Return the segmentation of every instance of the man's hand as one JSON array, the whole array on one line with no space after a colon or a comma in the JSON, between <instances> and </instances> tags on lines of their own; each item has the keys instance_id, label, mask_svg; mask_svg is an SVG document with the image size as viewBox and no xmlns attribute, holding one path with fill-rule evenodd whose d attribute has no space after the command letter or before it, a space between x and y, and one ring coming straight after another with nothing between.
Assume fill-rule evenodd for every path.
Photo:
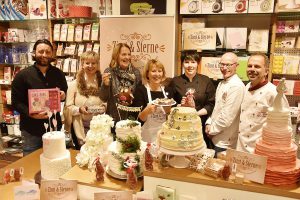
<instances>
[{"instance_id":1,"label":"man's hand","mask_svg":"<svg viewBox=\"0 0 300 200\"><path fill-rule=\"evenodd\" d=\"M210 134L211 125L207 124L205 127L205 132L207 136L211 139L212 139L214 135L210 135L209 132Z\"/></svg>"},{"instance_id":2,"label":"man's hand","mask_svg":"<svg viewBox=\"0 0 300 200\"><path fill-rule=\"evenodd\" d=\"M31 114L29 115L31 118L38 119L48 119L47 111L43 111L43 112Z\"/></svg>"},{"instance_id":3,"label":"man's hand","mask_svg":"<svg viewBox=\"0 0 300 200\"><path fill-rule=\"evenodd\" d=\"M64 91L60 90L60 99L61 101L65 100L66 96Z\"/></svg>"}]
</instances>

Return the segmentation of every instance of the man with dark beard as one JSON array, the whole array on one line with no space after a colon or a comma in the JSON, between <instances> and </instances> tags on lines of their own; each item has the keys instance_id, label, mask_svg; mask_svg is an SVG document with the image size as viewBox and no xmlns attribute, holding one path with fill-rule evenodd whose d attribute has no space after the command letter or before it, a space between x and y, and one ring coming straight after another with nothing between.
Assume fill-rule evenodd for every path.
<instances>
[{"instance_id":1,"label":"man with dark beard","mask_svg":"<svg viewBox=\"0 0 300 200\"><path fill-rule=\"evenodd\" d=\"M237 150L246 152L253 153L255 148L256 142L261 137L263 124L266 122L267 112L268 109L273 103L277 94L276 86L269 82L268 81L268 75L269 65L267 56L263 54L257 53L259 54L254 54L249 57L247 69L246 68L247 75L250 81L246 86L243 100L241 106L241 111L239 129L239 133L237 146ZM285 99L288 105L286 98Z\"/></svg>"},{"instance_id":2,"label":"man with dark beard","mask_svg":"<svg viewBox=\"0 0 300 200\"><path fill-rule=\"evenodd\" d=\"M42 147L42 136L45 132L44 123L49 123L47 113L46 111L38 113L33 114L29 114L28 101L28 89L39 89L60 88L60 98L62 102L65 98L67 87L67 83L63 72L59 69L49 64L54 61L53 56L53 47L51 43L47 40L43 39L44 40L39 40L34 44L33 51L33 58L35 62L33 65L26 68L20 71L15 77L12 83L12 107L20 113L20 128L23 138L23 154L26 155ZM60 130L62 126L62 122L61 120L60 113L56 113L57 126L57 130Z\"/></svg>"}]
</instances>

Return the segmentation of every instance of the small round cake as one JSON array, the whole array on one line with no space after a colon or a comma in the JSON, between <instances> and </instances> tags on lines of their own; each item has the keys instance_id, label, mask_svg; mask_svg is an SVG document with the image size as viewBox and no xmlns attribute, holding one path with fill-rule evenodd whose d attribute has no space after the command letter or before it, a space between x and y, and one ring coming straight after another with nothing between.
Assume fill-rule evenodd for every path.
<instances>
[{"instance_id":1,"label":"small round cake","mask_svg":"<svg viewBox=\"0 0 300 200\"><path fill-rule=\"evenodd\" d=\"M63 132L57 131L52 131L54 132L49 132L45 133L42 137L43 143L43 152L40 156L41 171L41 175L43 179L57 179L64 174L70 169L71 169L71 164L70 153L66 148L65 139L65 135Z\"/></svg>"}]
</instances>

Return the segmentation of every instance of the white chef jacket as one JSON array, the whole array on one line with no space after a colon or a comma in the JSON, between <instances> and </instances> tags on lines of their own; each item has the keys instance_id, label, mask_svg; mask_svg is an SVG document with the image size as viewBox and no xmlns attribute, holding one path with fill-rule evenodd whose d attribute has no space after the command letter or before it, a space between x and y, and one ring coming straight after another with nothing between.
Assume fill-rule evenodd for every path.
<instances>
[{"instance_id":1,"label":"white chef jacket","mask_svg":"<svg viewBox=\"0 0 300 200\"><path fill-rule=\"evenodd\" d=\"M210 135L215 135L212 139L215 146L223 148L231 148L235 149L238 135L239 122L240 112L240 108L244 94L245 86L239 77L236 74L226 80L221 81L218 85L216 92L215 102L215 106L213 112L211 116L206 123L211 125L210 131Z\"/></svg>"},{"instance_id":2,"label":"white chef jacket","mask_svg":"<svg viewBox=\"0 0 300 200\"><path fill-rule=\"evenodd\" d=\"M267 113L268 108L271 107L277 94L276 86L269 82L267 84L257 90L249 91L248 90L250 87L250 83L246 84L245 93L243 101L241 105L241 112L240 119L239 132L237 146L237 150L246 152L253 153L255 148L256 142L260 137L261 139L263 125L266 121Z\"/></svg>"}]
</instances>

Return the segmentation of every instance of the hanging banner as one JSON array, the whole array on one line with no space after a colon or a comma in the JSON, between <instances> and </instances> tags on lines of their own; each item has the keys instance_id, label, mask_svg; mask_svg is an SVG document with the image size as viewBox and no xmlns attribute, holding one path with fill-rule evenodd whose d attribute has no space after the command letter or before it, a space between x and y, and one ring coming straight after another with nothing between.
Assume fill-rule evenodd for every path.
<instances>
[{"instance_id":1,"label":"hanging banner","mask_svg":"<svg viewBox=\"0 0 300 200\"><path fill-rule=\"evenodd\" d=\"M174 16L134 16L136 17L128 16L104 16L100 18L100 53L101 57L100 62L101 73L108 67L111 60L113 50L116 44L121 43L127 43L131 49L131 61L134 66L142 70L149 59L157 59L162 62L166 70L167 77L173 77L175 69L175 21Z\"/></svg>"}]
</instances>

